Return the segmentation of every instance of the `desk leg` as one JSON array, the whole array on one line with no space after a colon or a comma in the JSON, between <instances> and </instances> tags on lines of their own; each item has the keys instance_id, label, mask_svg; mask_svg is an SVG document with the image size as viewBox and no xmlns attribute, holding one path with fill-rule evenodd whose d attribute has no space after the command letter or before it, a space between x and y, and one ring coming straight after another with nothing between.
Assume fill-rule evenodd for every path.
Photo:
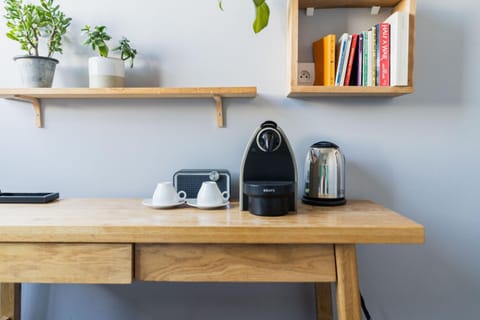
<instances>
[{"instance_id":1,"label":"desk leg","mask_svg":"<svg viewBox=\"0 0 480 320\"><path fill-rule=\"evenodd\" d=\"M0 283L0 320L20 320L21 294L21 284L17 283Z\"/></svg>"},{"instance_id":2,"label":"desk leg","mask_svg":"<svg viewBox=\"0 0 480 320\"><path fill-rule=\"evenodd\" d=\"M335 252L337 276L337 311L339 320L361 320L361 312L359 286L358 280L357 265L355 245L335 245Z\"/></svg>"},{"instance_id":3,"label":"desk leg","mask_svg":"<svg viewBox=\"0 0 480 320\"><path fill-rule=\"evenodd\" d=\"M331 283L315 283L316 308L316 320L333 320L333 314L331 294Z\"/></svg>"}]
</instances>

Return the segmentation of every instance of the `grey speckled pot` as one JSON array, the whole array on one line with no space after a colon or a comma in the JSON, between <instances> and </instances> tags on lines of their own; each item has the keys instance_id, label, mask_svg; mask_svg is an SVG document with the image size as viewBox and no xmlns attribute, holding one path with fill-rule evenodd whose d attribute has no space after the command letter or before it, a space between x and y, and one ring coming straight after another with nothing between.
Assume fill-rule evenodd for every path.
<instances>
[{"instance_id":1,"label":"grey speckled pot","mask_svg":"<svg viewBox=\"0 0 480 320\"><path fill-rule=\"evenodd\" d=\"M18 56L13 58L19 66L22 82L25 87L38 87L47 88L52 86L52 84L56 66L59 62L58 60L52 58L37 56Z\"/></svg>"}]
</instances>

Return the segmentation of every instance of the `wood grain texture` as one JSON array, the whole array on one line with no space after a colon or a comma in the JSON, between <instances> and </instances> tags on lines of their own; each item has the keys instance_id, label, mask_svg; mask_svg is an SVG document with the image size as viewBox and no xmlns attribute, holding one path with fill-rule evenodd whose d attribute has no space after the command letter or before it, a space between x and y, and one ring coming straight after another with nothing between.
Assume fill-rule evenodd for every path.
<instances>
[{"instance_id":1,"label":"wood grain texture","mask_svg":"<svg viewBox=\"0 0 480 320\"><path fill-rule=\"evenodd\" d=\"M297 72L298 74L298 47L299 25L299 19L298 0L290 0L289 4L288 21L288 36L287 43L289 50L287 50L288 57L287 57L289 65L288 70L289 87L294 87L298 85Z\"/></svg>"},{"instance_id":2,"label":"wood grain texture","mask_svg":"<svg viewBox=\"0 0 480 320\"><path fill-rule=\"evenodd\" d=\"M18 283L0 283L0 320L20 320L21 314L21 285Z\"/></svg>"},{"instance_id":3,"label":"wood grain texture","mask_svg":"<svg viewBox=\"0 0 480 320\"><path fill-rule=\"evenodd\" d=\"M337 304L337 310L338 320L362 320L361 316L360 295L358 279L356 252L355 245L335 245L336 268L337 272L337 296L336 300Z\"/></svg>"},{"instance_id":4,"label":"wood grain texture","mask_svg":"<svg viewBox=\"0 0 480 320\"><path fill-rule=\"evenodd\" d=\"M333 320L332 296L331 289L331 283L316 283L315 286L316 308L316 320Z\"/></svg>"},{"instance_id":5,"label":"wood grain texture","mask_svg":"<svg viewBox=\"0 0 480 320\"><path fill-rule=\"evenodd\" d=\"M370 7L374 6L391 7L395 6L400 0L300 0L300 8L306 8L310 7L319 8L335 8L352 7L350 8L359 7Z\"/></svg>"},{"instance_id":6,"label":"wood grain texture","mask_svg":"<svg viewBox=\"0 0 480 320\"><path fill-rule=\"evenodd\" d=\"M23 98L28 97L32 98L65 99L120 99L133 98L137 99L146 98L213 98L214 96L227 97L235 97L242 98L255 97L257 93L256 87L184 87L170 88L164 87L142 88L133 88L128 88L0 88L0 98Z\"/></svg>"},{"instance_id":7,"label":"wood grain texture","mask_svg":"<svg viewBox=\"0 0 480 320\"><path fill-rule=\"evenodd\" d=\"M377 96L392 97L414 93L414 63L416 20L416 0L290 0L289 19L289 32L293 33L288 38L294 40L289 43L289 48L292 52L292 59L289 59L291 72L290 77L290 88L288 93L288 97L304 98L311 97L342 96L352 96L356 97L365 96ZM371 7L378 6L392 8L392 12L401 11L409 12L410 17L409 22L409 54L408 77L408 86L396 87L372 87L350 86L337 87L333 86L302 86L298 85L297 77L298 55L298 37L302 37L298 33L298 8L303 9L313 7L318 9L341 8L350 8Z\"/></svg>"},{"instance_id":8,"label":"wood grain texture","mask_svg":"<svg viewBox=\"0 0 480 320\"><path fill-rule=\"evenodd\" d=\"M38 128L43 127L43 123L41 105L40 99L137 99L154 98L158 99L163 98L214 98L216 106L217 123L218 127L223 127L224 120L222 98L252 98L256 96L256 87L204 87L174 88L157 87L153 88L0 88L0 98L4 98L32 103L35 113L35 123Z\"/></svg>"},{"instance_id":9,"label":"wood grain texture","mask_svg":"<svg viewBox=\"0 0 480 320\"><path fill-rule=\"evenodd\" d=\"M0 209L0 242L49 242L166 243L268 243L272 244L323 243L424 243L424 230L423 226L393 211L369 201L349 200L346 206L330 207L316 207L297 203L298 212L278 217L262 217L253 215L246 211L240 211L237 203L231 203L229 207L216 210L201 210L196 208L184 207L168 210L156 210L142 206L142 199L66 199L46 204L1 204Z\"/></svg>"},{"instance_id":10,"label":"wood grain texture","mask_svg":"<svg viewBox=\"0 0 480 320\"><path fill-rule=\"evenodd\" d=\"M135 279L145 281L171 281L246 282L314 282L327 281L331 282L336 281L333 245L210 245L177 244L147 245L137 245L135 249Z\"/></svg>"},{"instance_id":11,"label":"wood grain texture","mask_svg":"<svg viewBox=\"0 0 480 320\"><path fill-rule=\"evenodd\" d=\"M46 244L20 243L10 244L0 243L0 282L28 282L51 283L131 283L133 274L132 267L132 245L122 244L72 244L50 243Z\"/></svg>"},{"instance_id":12,"label":"wood grain texture","mask_svg":"<svg viewBox=\"0 0 480 320\"><path fill-rule=\"evenodd\" d=\"M290 97L311 97L334 96L380 96L393 97L413 93L415 88L408 86L397 86L387 87L383 86L373 87L351 86L292 86L288 95Z\"/></svg>"}]
</instances>

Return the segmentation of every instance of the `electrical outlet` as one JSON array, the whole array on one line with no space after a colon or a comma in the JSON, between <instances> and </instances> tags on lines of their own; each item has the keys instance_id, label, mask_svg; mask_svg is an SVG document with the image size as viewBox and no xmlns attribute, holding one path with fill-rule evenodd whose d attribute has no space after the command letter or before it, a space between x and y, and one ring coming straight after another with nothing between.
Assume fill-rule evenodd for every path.
<instances>
[{"instance_id":1,"label":"electrical outlet","mask_svg":"<svg viewBox=\"0 0 480 320\"><path fill-rule=\"evenodd\" d=\"M298 68L297 81L299 85L314 85L315 73L314 63L298 63Z\"/></svg>"}]
</instances>

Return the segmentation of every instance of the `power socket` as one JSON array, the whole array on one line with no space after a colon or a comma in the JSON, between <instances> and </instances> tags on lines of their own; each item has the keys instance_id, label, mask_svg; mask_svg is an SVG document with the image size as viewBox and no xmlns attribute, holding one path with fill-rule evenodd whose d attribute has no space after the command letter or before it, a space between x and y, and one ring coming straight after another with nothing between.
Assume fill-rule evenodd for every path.
<instances>
[{"instance_id":1,"label":"power socket","mask_svg":"<svg viewBox=\"0 0 480 320\"><path fill-rule=\"evenodd\" d=\"M315 74L315 70L314 63L298 63L298 66L297 71L298 69L297 79L298 85L312 85L314 84Z\"/></svg>"}]
</instances>

